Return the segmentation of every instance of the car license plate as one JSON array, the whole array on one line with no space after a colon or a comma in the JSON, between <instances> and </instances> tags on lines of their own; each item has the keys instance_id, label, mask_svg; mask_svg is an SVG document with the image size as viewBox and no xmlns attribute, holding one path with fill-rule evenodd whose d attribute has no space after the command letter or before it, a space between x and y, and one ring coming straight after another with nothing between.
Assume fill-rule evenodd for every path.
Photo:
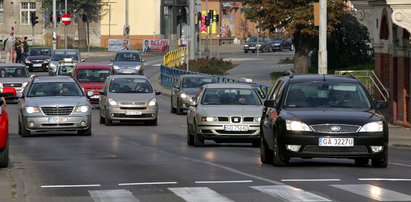
<instances>
[{"instance_id":1,"label":"car license plate","mask_svg":"<svg viewBox=\"0 0 411 202\"><path fill-rule=\"evenodd\" d=\"M249 47L249 49L255 49L255 47Z\"/></svg>"},{"instance_id":2,"label":"car license plate","mask_svg":"<svg viewBox=\"0 0 411 202\"><path fill-rule=\"evenodd\" d=\"M100 97L100 95L95 95L91 97L89 98L91 99L99 99Z\"/></svg>"},{"instance_id":3,"label":"car license plate","mask_svg":"<svg viewBox=\"0 0 411 202\"><path fill-rule=\"evenodd\" d=\"M324 146L341 147L350 147L354 146L354 138L324 138L320 137L319 140L319 146Z\"/></svg>"},{"instance_id":4,"label":"car license plate","mask_svg":"<svg viewBox=\"0 0 411 202\"><path fill-rule=\"evenodd\" d=\"M240 125L225 125L224 127L224 131L248 131L249 127L248 129L248 126Z\"/></svg>"},{"instance_id":5,"label":"car license plate","mask_svg":"<svg viewBox=\"0 0 411 202\"><path fill-rule=\"evenodd\" d=\"M64 117L50 117L49 120L50 123L64 123L68 122L68 118Z\"/></svg>"},{"instance_id":6,"label":"car license plate","mask_svg":"<svg viewBox=\"0 0 411 202\"><path fill-rule=\"evenodd\" d=\"M43 65L41 64L33 64L34 67L41 67Z\"/></svg>"},{"instance_id":7,"label":"car license plate","mask_svg":"<svg viewBox=\"0 0 411 202\"><path fill-rule=\"evenodd\" d=\"M142 115L142 112L140 111L126 111L125 114L128 115Z\"/></svg>"}]
</instances>

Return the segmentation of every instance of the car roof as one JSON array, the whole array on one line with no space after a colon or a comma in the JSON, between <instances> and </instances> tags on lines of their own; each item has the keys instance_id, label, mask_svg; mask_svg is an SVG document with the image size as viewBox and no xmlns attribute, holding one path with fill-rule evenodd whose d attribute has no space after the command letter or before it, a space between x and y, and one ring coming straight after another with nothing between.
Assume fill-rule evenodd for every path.
<instances>
[{"instance_id":1,"label":"car roof","mask_svg":"<svg viewBox=\"0 0 411 202\"><path fill-rule=\"evenodd\" d=\"M40 77L35 77L33 80L34 83L39 83L56 82L75 82L75 81L72 77L68 76L38 76Z\"/></svg>"},{"instance_id":2,"label":"car roof","mask_svg":"<svg viewBox=\"0 0 411 202\"><path fill-rule=\"evenodd\" d=\"M307 75L294 75L291 77L290 78L290 83L299 82L305 82L310 81L308 82L319 81L330 81L335 82L354 83L358 83L359 81L353 77L349 77L340 75L324 75L314 74L311 74Z\"/></svg>"},{"instance_id":3,"label":"car roof","mask_svg":"<svg viewBox=\"0 0 411 202\"><path fill-rule=\"evenodd\" d=\"M0 63L0 68L11 67L25 67L25 65L18 63Z\"/></svg>"},{"instance_id":4,"label":"car roof","mask_svg":"<svg viewBox=\"0 0 411 202\"><path fill-rule=\"evenodd\" d=\"M140 78L149 80L146 76L142 75L110 75L112 76L107 77L111 79L122 78Z\"/></svg>"},{"instance_id":5,"label":"car roof","mask_svg":"<svg viewBox=\"0 0 411 202\"><path fill-rule=\"evenodd\" d=\"M210 84L205 84L204 87L207 88L248 88L252 89L252 86L250 84L240 83L212 83Z\"/></svg>"},{"instance_id":6,"label":"car roof","mask_svg":"<svg viewBox=\"0 0 411 202\"><path fill-rule=\"evenodd\" d=\"M77 64L77 68L80 69L111 69L111 68L108 64L93 62L84 62Z\"/></svg>"},{"instance_id":7,"label":"car roof","mask_svg":"<svg viewBox=\"0 0 411 202\"><path fill-rule=\"evenodd\" d=\"M135 50L121 50L117 52L117 54L120 53L141 53L139 51Z\"/></svg>"},{"instance_id":8,"label":"car roof","mask_svg":"<svg viewBox=\"0 0 411 202\"><path fill-rule=\"evenodd\" d=\"M213 76L209 75L192 74L183 74L185 75L180 75L181 78L193 77L198 78L214 78Z\"/></svg>"}]
</instances>

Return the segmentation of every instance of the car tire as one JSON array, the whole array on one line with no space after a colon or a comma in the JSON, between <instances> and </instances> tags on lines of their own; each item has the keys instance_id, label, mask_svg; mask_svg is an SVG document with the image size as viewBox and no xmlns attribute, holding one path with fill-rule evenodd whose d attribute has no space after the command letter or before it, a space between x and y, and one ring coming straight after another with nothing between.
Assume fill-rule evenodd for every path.
<instances>
[{"instance_id":1,"label":"car tire","mask_svg":"<svg viewBox=\"0 0 411 202\"><path fill-rule=\"evenodd\" d=\"M157 126L158 124L158 119L157 118L154 120L146 121L145 124L151 126Z\"/></svg>"},{"instance_id":2,"label":"car tire","mask_svg":"<svg viewBox=\"0 0 411 202\"><path fill-rule=\"evenodd\" d=\"M183 113L181 108L180 105L179 101L177 99L177 101L176 105L177 103L176 108L176 112L178 115L182 115Z\"/></svg>"},{"instance_id":3,"label":"car tire","mask_svg":"<svg viewBox=\"0 0 411 202\"><path fill-rule=\"evenodd\" d=\"M288 158L283 157L282 152L284 151L282 151L278 142L278 138L276 137L274 137L273 154L273 165L276 166L286 166L288 164L289 160Z\"/></svg>"},{"instance_id":4,"label":"car tire","mask_svg":"<svg viewBox=\"0 0 411 202\"><path fill-rule=\"evenodd\" d=\"M255 53L255 51L252 51L252 53Z\"/></svg>"},{"instance_id":5,"label":"car tire","mask_svg":"<svg viewBox=\"0 0 411 202\"><path fill-rule=\"evenodd\" d=\"M195 126L193 126L193 142L194 146L199 147L203 147L204 145L204 139L203 139L200 137L199 136L196 131L195 128ZM194 124L195 125L196 125L195 121Z\"/></svg>"},{"instance_id":6,"label":"car tire","mask_svg":"<svg viewBox=\"0 0 411 202\"><path fill-rule=\"evenodd\" d=\"M191 146L195 145L194 144L194 138L192 134L191 136L190 129L189 130L190 126L187 124L187 144Z\"/></svg>"},{"instance_id":7,"label":"car tire","mask_svg":"<svg viewBox=\"0 0 411 202\"><path fill-rule=\"evenodd\" d=\"M389 152L385 151L383 157L377 158L375 158L371 159L371 161L372 167L381 168L386 168L388 165L388 153Z\"/></svg>"},{"instance_id":8,"label":"car tire","mask_svg":"<svg viewBox=\"0 0 411 202\"><path fill-rule=\"evenodd\" d=\"M99 123L101 124L105 124L105 118L100 115Z\"/></svg>"},{"instance_id":9,"label":"car tire","mask_svg":"<svg viewBox=\"0 0 411 202\"><path fill-rule=\"evenodd\" d=\"M176 108L174 108L172 98L171 96L170 107L170 112L172 113L176 113Z\"/></svg>"},{"instance_id":10,"label":"car tire","mask_svg":"<svg viewBox=\"0 0 411 202\"><path fill-rule=\"evenodd\" d=\"M245 50L244 53L248 53L249 52Z\"/></svg>"},{"instance_id":11,"label":"car tire","mask_svg":"<svg viewBox=\"0 0 411 202\"><path fill-rule=\"evenodd\" d=\"M23 137L27 137L30 136L30 131L25 128L22 124L20 120L18 123L18 134Z\"/></svg>"},{"instance_id":12,"label":"car tire","mask_svg":"<svg viewBox=\"0 0 411 202\"><path fill-rule=\"evenodd\" d=\"M360 166L364 166L368 165L369 161L369 158L358 158L354 159L356 165Z\"/></svg>"},{"instance_id":13,"label":"car tire","mask_svg":"<svg viewBox=\"0 0 411 202\"><path fill-rule=\"evenodd\" d=\"M113 124L112 120L108 119L110 118L105 118L105 125L108 126L112 126Z\"/></svg>"},{"instance_id":14,"label":"car tire","mask_svg":"<svg viewBox=\"0 0 411 202\"><path fill-rule=\"evenodd\" d=\"M82 136L91 136L92 134L92 129L90 125L89 128L85 130L78 130L78 134Z\"/></svg>"},{"instance_id":15,"label":"car tire","mask_svg":"<svg viewBox=\"0 0 411 202\"><path fill-rule=\"evenodd\" d=\"M271 164L273 161L273 151L270 149L269 148L263 137L263 135L260 140L261 141L260 146L260 159L263 164Z\"/></svg>"},{"instance_id":16,"label":"car tire","mask_svg":"<svg viewBox=\"0 0 411 202\"><path fill-rule=\"evenodd\" d=\"M0 168L4 168L8 167L9 161L9 145L7 141L6 146L0 153Z\"/></svg>"}]
</instances>

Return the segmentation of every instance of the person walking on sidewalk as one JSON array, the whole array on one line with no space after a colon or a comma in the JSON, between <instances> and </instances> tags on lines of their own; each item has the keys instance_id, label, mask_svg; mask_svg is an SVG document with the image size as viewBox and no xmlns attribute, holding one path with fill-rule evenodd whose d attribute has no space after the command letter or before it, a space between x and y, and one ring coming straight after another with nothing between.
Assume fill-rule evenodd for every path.
<instances>
[{"instance_id":1,"label":"person walking on sidewalk","mask_svg":"<svg viewBox=\"0 0 411 202\"><path fill-rule=\"evenodd\" d=\"M13 52L12 52L14 48L14 39L13 35L15 34L11 33L9 37L5 40L4 47L6 54L6 63L10 63L14 62L12 60L12 56Z\"/></svg>"},{"instance_id":2,"label":"person walking on sidewalk","mask_svg":"<svg viewBox=\"0 0 411 202\"><path fill-rule=\"evenodd\" d=\"M17 38L16 42L15 43L15 50L17 55L16 58L16 63L22 63L23 61L23 52L24 54L23 39L21 38Z\"/></svg>"},{"instance_id":3,"label":"person walking on sidewalk","mask_svg":"<svg viewBox=\"0 0 411 202\"><path fill-rule=\"evenodd\" d=\"M27 42L28 37L24 37L23 44L24 53L23 55L24 57L22 58L22 62L23 64L28 54L29 49L28 40Z\"/></svg>"}]
</instances>

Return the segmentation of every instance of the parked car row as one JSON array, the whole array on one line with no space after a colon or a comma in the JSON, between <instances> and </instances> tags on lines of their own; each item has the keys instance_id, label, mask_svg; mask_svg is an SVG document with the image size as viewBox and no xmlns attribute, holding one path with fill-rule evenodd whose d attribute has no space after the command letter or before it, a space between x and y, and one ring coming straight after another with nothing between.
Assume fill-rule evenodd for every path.
<instances>
[{"instance_id":1,"label":"parked car row","mask_svg":"<svg viewBox=\"0 0 411 202\"><path fill-rule=\"evenodd\" d=\"M265 37L258 38L258 43L257 41L257 37L252 37L247 39L244 45L244 52L247 53L250 51L254 53L258 50L259 51L263 53L264 52L278 51L276 50L282 51L283 49L287 49L290 51L294 51L294 47L293 43L291 39L286 39L281 37L277 37L273 39L272 39Z\"/></svg>"}]
</instances>

